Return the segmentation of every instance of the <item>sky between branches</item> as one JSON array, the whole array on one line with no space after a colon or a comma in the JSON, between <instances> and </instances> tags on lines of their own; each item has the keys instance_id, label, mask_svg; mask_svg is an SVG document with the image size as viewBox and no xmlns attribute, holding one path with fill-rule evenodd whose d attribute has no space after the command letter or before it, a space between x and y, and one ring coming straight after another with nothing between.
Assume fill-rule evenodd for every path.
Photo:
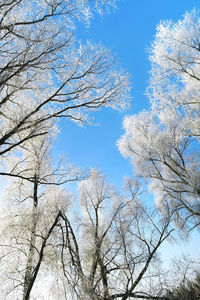
<instances>
[{"instance_id":1,"label":"sky between branches","mask_svg":"<svg viewBox=\"0 0 200 300\"><path fill-rule=\"evenodd\" d=\"M129 72L132 90L132 99L130 108L123 113L119 113L110 109L105 109L95 114L94 122L97 126L78 127L77 125L69 121L63 120L60 124L61 131L57 139L54 155L56 156L61 153L67 156L74 164L82 167L87 166L92 168L96 167L102 170L113 184L122 185L124 174L132 175L132 166L122 157L117 148L116 143L123 133L122 123L124 116L137 113L149 106L148 100L145 96L145 90L147 86L150 68L150 64L148 58L148 50L154 38L156 30L156 25L162 20L170 19L175 22L186 12L195 7L200 10L199 0L194 0L172 1L174 0L163 1L155 0L151 1L147 0L138 1L132 0L123 0L119 2L117 10L103 17L95 16L91 23L90 28L85 28L83 24L78 29L78 38L83 41L88 40L98 43L99 42L111 50L123 69Z\"/></svg>"},{"instance_id":2,"label":"sky between branches","mask_svg":"<svg viewBox=\"0 0 200 300\"><path fill-rule=\"evenodd\" d=\"M149 106L148 100L145 96L145 90L148 84L150 65L148 58L148 50L154 38L156 30L156 25L162 20L170 19L176 21L181 18L186 11L191 11L194 7L198 10L200 7L198 0L179 0L175 1L171 0L164 1L154 0L151 1L147 0L138 1L134 0L123 0L119 2L117 10L103 17L95 16L88 29L82 25L78 28L78 38L83 41L90 40L97 43L101 43L105 46L110 49L122 67L129 72L130 76L132 91L132 99L130 108L126 111L122 113L109 109L105 109L95 114L94 123L98 126L93 126L79 127L72 122L64 120L59 123L61 130L55 143L54 152L55 158L62 154L68 157L72 163L81 167L98 168L106 174L108 180L119 187L123 184L123 176L128 175L133 176L133 169L129 162L122 157L116 145L117 141L123 133L122 123L124 116L137 113ZM182 244L180 247L176 246L168 246L167 252L164 249L164 257L167 254L173 256L174 253L181 253L185 247L185 252L192 252L193 256L198 256L196 248L198 235L195 234L189 245Z\"/></svg>"}]
</instances>

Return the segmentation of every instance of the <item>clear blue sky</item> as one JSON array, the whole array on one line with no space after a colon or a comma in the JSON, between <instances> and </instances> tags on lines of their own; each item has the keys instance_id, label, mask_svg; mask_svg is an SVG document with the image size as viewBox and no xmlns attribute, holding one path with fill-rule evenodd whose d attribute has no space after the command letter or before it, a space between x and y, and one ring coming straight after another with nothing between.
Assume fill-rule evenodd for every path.
<instances>
[{"instance_id":1,"label":"clear blue sky","mask_svg":"<svg viewBox=\"0 0 200 300\"><path fill-rule=\"evenodd\" d=\"M122 67L130 73L133 99L129 110L121 114L116 111L105 109L95 114L95 122L100 126L93 126L82 128L69 121L62 121L60 124L62 128L56 143L56 154L61 153L67 156L75 165L84 167L85 166L92 168L96 167L103 171L111 182L119 187L122 185L124 175L133 175L133 169L129 162L121 156L116 146L116 142L123 133L122 124L123 119L126 114L130 114L137 113L143 109L148 107L148 101L144 95L148 80L148 74L150 67L147 50L151 42L154 38L156 25L162 20L169 19L176 21L184 14L186 10L190 10L195 7L200 10L200 0L123 0L119 3L118 10L102 18L98 16L93 20L89 29L82 27L80 28L79 35L82 40L87 39L96 42L100 42L107 47L111 49L113 53L118 59ZM195 234L187 247L186 251L197 257L198 251L197 243L200 237ZM186 246L184 244L175 247L168 244L163 253L165 257L173 253L180 254Z\"/></svg>"},{"instance_id":2,"label":"clear blue sky","mask_svg":"<svg viewBox=\"0 0 200 300\"><path fill-rule=\"evenodd\" d=\"M144 95L148 79L148 73L150 69L147 50L151 42L154 38L156 26L160 20L168 19L177 20L184 14L186 10L191 10L193 7L200 8L200 0L121 0L116 11L109 14L103 17L98 16L94 18L89 29L81 27L79 31L79 36L83 41L87 39L96 42L100 42L107 47L111 49L113 53L118 59L122 67L130 73L133 98L130 109L123 113L119 113L109 109L105 109L95 114L95 122L100 126L91 126L83 128L77 126L73 123L68 121L62 121L60 125L62 129L57 140L56 147L56 153L61 153L65 155L76 165L81 166L96 167L103 171L111 182L117 185L121 185L125 174L132 175L132 168L129 162L121 156L116 146L116 141L123 134L122 123L125 114L129 114L136 113L143 109L148 107L148 101Z\"/></svg>"}]
</instances>

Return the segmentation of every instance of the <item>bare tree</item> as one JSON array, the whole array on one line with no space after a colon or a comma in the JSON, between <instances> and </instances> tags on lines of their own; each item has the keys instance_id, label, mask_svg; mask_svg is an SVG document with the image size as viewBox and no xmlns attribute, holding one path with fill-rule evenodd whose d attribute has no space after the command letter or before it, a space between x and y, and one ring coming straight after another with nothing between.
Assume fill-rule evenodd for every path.
<instances>
[{"instance_id":1,"label":"bare tree","mask_svg":"<svg viewBox=\"0 0 200 300\"><path fill-rule=\"evenodd\" d=\"M82 214L80 217L76 228L67 215L62 213L62 218L65 224L62 224L63 238L62 261L63 269L67 284L71 287L71 298L76 299L108 300L115 299L133 299L137 298L146 299L167 299L162 294L162 289L157 285L156 281L160 274L156 273L150 275L149 271L157 259L157 252L162 243L165 241L172 231L169 226L170 220L160 220L156 212L151 211L138 200L139 188L129 184L129 189L132 195L128 197L124 197L118 194L113 187L106 182L104 176L97 172L87 180L80 184L80 199L82 210ZM156 283L153 287L149 280L154 275L154 283Z\"/></svg>"},{"instance_id":2,"label":"bare tree","mask_svg":"<svg viewBox=\"0 0 200 300\"><path fill-rule=\"evenodd\" d=\"M67 182L76 180L81 178L82 172L73 169L71 165L59 165L55 169L49 157L49 136L54 133L55 119L62 118L70 119L79 123L88 123L90 113L104 106L108 106L120 109L126 107L128 96L128 84L127 75L117 67L111 53L100 44L94 45L89 42L82 44L75 39L75 27L77 20L88 23L94 9L101 13L110 6L115 6L116 1L96 0L92 4L87 0L57 0L43 1L10 0L0 1L0 53L1 57L0 68L0 139L1 169L0 175L9 175L9 180L12 184L7 186L7 194L4 199L8 198L8 214L4 210L1 231L1 267L2 283L1 290L6 299L14 299L18 298L29 299L41 278L43 278L50 268L55 280L61 277L59 261L63 247L61 222L65 224L64 218L71 195L59 186Z\"/></svg>"},{"instance_id":3,"label":"bare tree","mask_svg":"<svg viewBox=\"0 0 200 300\"><path fill-rule=\"evenodd\" d=\"M7 191L3 198L8 200L8 206L6 207L9 213L4 212L5 216L2 220L0 240L1 258L1 276L3 280L1 290L1 294L7 299L16 299L16 295L23 300L28 300L35 286L49 274L55 274L59 278L59 249L58 245L60 240L58 232L61 215L61 211L67 211L71 201L72 195L60 186L66 182L83 178L78 170L73 170L71 166L66 167L61 164L54 169L50 159L50 139L47 137L39 137L30 141L26 148L23 149L23 157L12 158L13 168L17 173L13 177L9 177L10 184L6 187Z\"/></svg>"},{"instance_id":4,"label":"bare tree","mask_svg":"<svg viewBox=\"0 0 200 300\"><path fill-rule=\"evenodd\" d=\"M25 300L41 295L40 284L44 282L49 286L43 299L63 299L90 299L95 300L102 299L106 300L138 298L149 299L162 299L162 286L158 285L162 270L154 268L159 261L157 255L158 249L171 233L170 220L161 220L156 213L143 205L139 199L140 190L138 185L134 186L129 180L129 194L122 196L107 182L101 173L94 171L87 180L82 181L79 186L80 196L80 207L75 201L75 207L79 212L73 217L72 210L68 210L73 197L60 186L40 184L38 172L34 182L18 178L15 178L16 189L12 196L9 192L10 203L9 212L5 216L1 233L1 277L3 281L1 288L1 293L7 299L21 298ZM44 171L42 167L40 174L41 178ZM155 281L153 285L151 278Z\"/></svg>"},{"instance_id":5,"label":"bare tree","mask_svg":"<svg viewBox=\"0 0 200 300\"><path fill-rule=\"evenodd\" d=\"M0 104L1 127L0 136L0 154L4 155L17 146L22 146L26 141L48 133L47 121L59 117L70 119L79 122L88 122L88 114L93 111L103 106L111 106L117 108L124 107L127 94L127 75L114 67L114 61L109 51L105 49L100 45L93 45L88 42L84 46L75 40L75 20L89 21L92 11L90 1L61 0L51 1L37 1L11 0L0 2L0 48L1 52L0 75L0 89L1 93ZM105 5L111 5L111 1L96 1L96 6L98 10Z\"/></svg>"},{"instance_id":6,"label":"bare tree","mask_svg":"<svg viewBox=\"0 0 200 300\"><path fill-rule=\"evenodd\" d=\"M125 156L130 158L135 170L135 174L144 178L149 185L149 187L154 194L158 208L164 213L168 213L168 208L176 213L176 221L181 228L187 228L188 224L191 229L195 227L199 228L200 206L200 181L199 138L200 134L199 129L199 81L200 77L199 60L199 48L200 34L199 17L194 9L193 11L186 13L182 19L177 22L167 21L163 21L158 25L156 35L151 47L150 59L152 64L150 79L150 84L148 94L151 106L149 111L143 111L137 115L133 115L125 118L124 123L125 133L119 141L119 146L121 153Z\"/></svg>"},{"instance_id":7,"label":"bare tree","mask_svg":"<svg viewBox=\"0 0 200 300\"><path fill-rule=\"evenodd\" d=\"M198 299L200 295L199 276L199 261L193 259L189 256L184 255L181 257L176 257L173 259L171 269L168 276L169 277L166 281L166 292L164 293L170 300L174 299L175 300L181 299L179 300L185 300L187 299L194 300Z\"/></svg>"}]
</instances>

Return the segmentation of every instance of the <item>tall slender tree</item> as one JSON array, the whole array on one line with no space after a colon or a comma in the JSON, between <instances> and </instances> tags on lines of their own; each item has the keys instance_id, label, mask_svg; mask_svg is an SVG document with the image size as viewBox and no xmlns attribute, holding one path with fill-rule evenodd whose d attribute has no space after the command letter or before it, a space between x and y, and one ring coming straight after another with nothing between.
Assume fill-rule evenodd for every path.
<instances>
[{"instance_id":1,"label":"tall slender tree","mask_svg":"<svg viewBox=\"0 0 200 300\"><path fill-rule=\"evenodd\" d=\"M71 165L66 166L60 163L58 167L54 168L50 157L50 143L51 139L46 136L42 136L30 141L23 150L23 157L12 158L9 163L13 171L14 176L10 177L4 196L8 203L2 218L0 241L0 251L1 255L0 268L1 276L3 280L1 283L1 295L7 299L16 299L16 294L19 299L28 300L38 283L51 273L55 280L54 273L59 279L59 248L58 244L61 239L58 234L59 222L61 218L61 211L67 212L69 206L72 198L71 194L60 185L73 180L81 179L81 175L79 170L72 169Z\"/></svg>"}]
</instances>

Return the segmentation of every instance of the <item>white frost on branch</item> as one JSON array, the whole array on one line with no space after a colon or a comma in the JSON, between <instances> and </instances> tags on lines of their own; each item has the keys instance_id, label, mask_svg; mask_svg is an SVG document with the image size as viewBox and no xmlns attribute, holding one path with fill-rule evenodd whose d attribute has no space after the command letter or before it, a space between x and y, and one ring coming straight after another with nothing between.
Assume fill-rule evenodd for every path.
<instances>
[{"instance_id":1,"label":"white frost on branch","mask_svg":"<svg viewBox=\"0 0 200 300\"><path fill-rule=\"evenodd\" d=\"M118 146L121 153L126 157L130 158L134 168L135 174L145 178L150 190L154 194L156 202L160 209L164 210L168 213L169 208L176 212L181 221L183 227L189 220L194 226L198 226L198 219L200 215L200 191L199 187L200 169L199 150L200 136L200 104L199 100L200 86L200 62L199 58L200 50L200 19L195 10L185 14L182 19L175 23L171 21L162 22L158 25L156 35L150 50L150 58L152 65L150 76L150 83L147 95L150 99L151 108L147 111L144 111L136 115L129 116L124 119L124 128L125 132L118 142Z\"/></svg>"}]
</instances>

